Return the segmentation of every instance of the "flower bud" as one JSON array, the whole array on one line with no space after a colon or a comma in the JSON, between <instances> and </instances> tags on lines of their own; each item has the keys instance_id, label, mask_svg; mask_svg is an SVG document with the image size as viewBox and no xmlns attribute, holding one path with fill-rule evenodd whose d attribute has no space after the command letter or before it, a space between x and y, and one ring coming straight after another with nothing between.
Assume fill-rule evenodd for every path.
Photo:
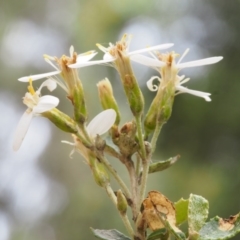
<instances>
[{"instance_id":1,"label":"flower bud","mask_svg":"<svg viewBox=\"0 0 240 240\"><path fill-rule=\"evenodd\" d=\"M105 79L101 81L97 84L99 96L101 103L102 106L104 110L109 109L114 109L117 115L116 119L115 124L118 125L120 121L120 114L118 106L116 101L114 97L112 87L110 82L106 77Z\"/></svg>"},{"instance_id":2,"label":"flower bud","mask_svg":"<svg viewBox=\"0 0 240 240\"><path fill-rule=\"evenodd\" d=\"M125 215L127 211L128 204L127 203L126 197L124 195L121 190L118 190L117 193L117 207L119 211L122 215Z\"/></svg>"},{"instance_id":3,"label":"flower bud","mask_svg":"<svg viewBox=\"0 0 240 240\"><path fill-rule=\"evenodd\" d=\"M67 115L55 108L51 110L46 112L41 113L41 115L47 118L60 129L66 132L73 133L78 133L77 126L74 120Z\"/></svg>"},{"instance_id":4,"label":"flower bud","mask_svg":"<svg viewBox=\"0 0 240 240\"><path fill-rule=\"evenodd\" d=\"M89 160L90 166L92 170L93 175L96 182L99 186L104 187L109 183L110 179L109 180L109 175L103 164L104 163L99 162L95 157L91 156L89 156Z\"/></svg>"},{"instance_id":5,"label":"flower bud","mask_svg":"<svg viewBox=\"0 0 240 240\"><path fill-rule=\"evenodd\" d=\"M79 81L76 85L73 90L73 95L72 102L74 106L74 113L75 121L80 124L83 124L86 120L87 116L87 112L85 102L84 94L82 85L80 81L79 79Z\"/></svg>"},{"instance_id":6,"label":"flower bud","mask_svg":"<svg viewBox=\"0 0 240 240\"><path fill-rule=\"evenodd\" d=\"M167 82L169 83L164 86L159 86L159 88L157 94L154 99L151 105L144 121L144 125L145 131L146 136L150 135L156 128L158 126L162 127L161 126L165 123L167 122L171 115L173 102L174 102L175 88L174 84L171 82Z\"/></svg>"}]
</instances>

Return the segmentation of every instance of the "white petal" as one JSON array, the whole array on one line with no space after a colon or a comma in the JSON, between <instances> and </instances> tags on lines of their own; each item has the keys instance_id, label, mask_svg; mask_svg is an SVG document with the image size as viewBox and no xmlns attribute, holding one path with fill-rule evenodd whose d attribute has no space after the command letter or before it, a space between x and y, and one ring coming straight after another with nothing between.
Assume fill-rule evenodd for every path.
<instances>
[{"instance_id":1,"label":"white petal","mask_svg":"<svg viewBox=\"0 0 240 240\"><path fill-rule=\"evenodd\" d=\"M169 44L164 44L158 45L151 47L147 47L139 50L133 51L128 53L129 57L131 55L142 53L148 52L156 50L160 50L169 48L173 46L175 44L171 43L167 43Z\"/></svg>"},{"instance_id":2,"label":"white petal","mask_svg":"<svg viewBox=\"0 0 240 240\"><path fill-rule=\"evenodd\" d=\"M177 86L176 89L177 90L181 92L182 93L187 93L200 97L204 98L206 101L210 102L211 100L212 99L208 96L212 95L209 93L198 91L189 89L182 86Z\"/></svg>"},{"instance_id":3,"label":"white petal","mask_svg":"<svg viewBox=\"0 0 240 240\"><path fill-rule=\"evenodd\" d=\"M135 55L133 55L129 58L132 60L141 64L152 67L160 67L165 66L165 63L159 60L148 57L143 55L137 54Z\"/></svg>"},{"instance_id":4,"label":"white petal","mask_svg":"<svg viewBox=\"0 0 240 240\"><path fill-rule=\"evenodd\" d=\"M80 62L78 63L83 63L87 62L92 59L96 54L97 56L97 52L95 51L91 51L81 54L80 53L77 57L77 63Z\"/></svg>"},{"instance_id":5,"label":"white petal","mask_svg":"<svg viewBox=\"0 0 240 240\"><path fill-rule=\"evenodd\" d=\"M98 114L95 118L93 118L91 122L88 124L87 129L88 132L91 137L95 137L97 134L100 135L104 134L106 132L111 128L114 123L116 118L116 114L115 110L111 109L107 109Z\"/></svg>"},{"instance_id":6,"label":"white petal","mask_svg":"<svg viewBox=\"0 0 240 240\"><path fill-rule=\"evenodd\" d=\"M69 50L70 56L71 57L73 57L74 49L75 48L71 45Z\"/></svg>"},{"instance_id":7,"label":"white petal","mask_svg":"<svg viewBox=\"0 0 240 240\"><path fill-rule=\"evenodd\" d=\"M185 56L186 56L190 49L189 48L185 50L185 51L180 58L177 63L177 64L181 64L180 63Z\"/></svg>"},{"instance_id":8,"label":"white petal","mask_svg":"<svg viewBox=\"0 0 240 240\"><path fill-rule=\"evenodd\" d=\"M157 86L159 85L154 85L153 82L156 78L160 83L161 81L161 79L157 76L155 76L151 78L146 82L148 83L146 83L149 90L152 91L157 91L159 87Z\"/></svg>"},{"instance_id":9,"label":"white petal","mask_svg":"<svg viewBox=\"0 0 240 240\"><path fill-rule=\"evenodd\" d=\"M36 80L37 80L47 77L59 74L60 73L62 72L60 71L53 71L55 72L51 72L40 74L34 75L23 77L18 79L18 81L25 82L29 82L30 77L33 81Z\"/></svg>"},{"instance_id":10,"label":"white petal","mask_svg":"<svg viewBox=\"0 0 240 240\"><path fill-rule=\"evenodd\" d=\"M100 44L96 44L96 45L99 49L105 53L108 52L109 48L107 48L103 46ZM113 44L109 43L110 46Z\"/></svg>"},{"instance_id":11,"label":"white petal","mask_svg":"<svg viewBox=\"0 0 240 240\"><path fill-rule=\"evenodd\" d=\"M49 79L47 80L42 83L37 91L38 95L40 94L41 90L43 87L47 87L49 91L54 91L52 90L56 89L57 85L56 81Z\"/></svg>"},{"instance_id":12,"label":"white petal","mask_svg":"<svg viewBox=\"0 0 240 240\"><path fill-rule=\"evenodd\" d=\"M199 60L183 63L177 64L177 68L181 69L186 68L200 66L212 64L216 63L223 59L223 57L210 57L212 58L207 58Z\"/></svg>"},{"instance_id":13,"label":"white petal","mask_svg":"<svg viewBox=\"0 0 240 240\"><path fill-rule=\"evenodd\" d=\"M59 104L59 99L56 97L48 95L46 95L42 97L39 100L38 105L33 108L33 112L36 114L42 113L50 110L55 107Z\"/></svg>"},{"instance_id":14,"label":"white petal","mask_svg":"<svg viewBox=\"0 0 240 240\"><path fill-rule=\"evenodd\" d=\"M55 65L54 65L52 61L54 60L51 61L50 56L46 55L44 57L44 60L56 70L59 71L59 68Z\"/></svg>"},{"instance_id":15,"label":"white petal","mask_svg":"<svg viewBox=\"0 0 240 240\"><path fill-rule=\"evenodd\" d=\"M114 61L116 58L114 58L111 54L107 52L107 53L104 54L103 59L104 60Z\"/></svg>"},{"instance_id":16,"label":"white petal","mask_svg":"<svg viewBox=\"0 0 240 240\"><path fill-rule=\"evenodd\" d=\"M78 63L78 62L74 64L68 65L69 68L78 68L85 67L89 66L102 64L111 62L114 60L110 59L108 60L103 60L93 61L82 63Z\"/></svg>"},{"instance_id":17,"label":"white petal","mask_svg":"<svg viewBox=\"0 0 240 240\"><path fill-rule=\"evenodd\" d=\"M20 120L17 127L14 137L13 146L13 150L16 151L19 149L26 134L30 124L31 120L33 116L33 112L32 111L30 113L29 110L25 111Z\"/></svg>"}]
</instances>

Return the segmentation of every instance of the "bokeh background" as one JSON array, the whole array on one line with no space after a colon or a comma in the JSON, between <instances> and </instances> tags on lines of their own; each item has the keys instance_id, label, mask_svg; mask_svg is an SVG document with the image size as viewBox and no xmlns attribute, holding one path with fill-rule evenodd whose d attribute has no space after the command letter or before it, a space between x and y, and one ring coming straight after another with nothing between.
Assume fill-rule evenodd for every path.
<instances>
[{"instance_id":1,"label":"bokeh background","mask_svg":"<svg viewBox=\"0 0 240 240\"><path fill-rule=\"evenodd\" d=\"M133 35L131 51L147 46L170 42L175 43L174 50L181 54L187 48L192 49L184 61L188 61L213 56L224 56L224 60L215 65L181 71L192 79L186 84L189 88L212 93L212 102L208 103L200 98L185 94L176 96L172 117L164 127L153 160L165 159L180 154L181 158L177 164L160 174L150 175L148 189L161 191L173 201L188 197L190 193L202 195L210 201L210 218L216 215L227 217L239 212L240 206L240 56L240 2L222 0L214 1L200 0L196 1L178 0L163 1L159 0L146 1L142 0L129 1L125 0L34 0L8 1L0 0L0 9L0 130L0 240L77 240L94 239L89 227L109 229L114 228L125 231L115 209L103 190L96 185L87 166L76 153L70 160L71 146L61 144L61 140L71 140L69 134L61 132L44 118L35 118L32 123L20 150L14 153L12 149L12 140L17 123L25 108L21 100L26 91L27 84L18 82L18 77L51 71L51 67L43 60L42 55L60 56L68 53L70 45L73 45L78 53L96 49L96 42L106 46L111 42L117 42L125 32ZM102 66L89 67L78 70L85 89L90 119L102 110L97 98L96 83L107 76L112 83L122 112L122 124L132 118L127 105L119 79L114 69ZM147 91L146 82L155 72L147 68L133 64L146 100L146 110L155 94ZM59 108L71 116L72 110L63 90L59 88L53 93L61 99ZM115 160L111 161L127 181L126 170ZM103 53L99 53L95 59L101 59ZM40 81L34 83L36 88L41 85Z\"/></svg>"}]
</instances>

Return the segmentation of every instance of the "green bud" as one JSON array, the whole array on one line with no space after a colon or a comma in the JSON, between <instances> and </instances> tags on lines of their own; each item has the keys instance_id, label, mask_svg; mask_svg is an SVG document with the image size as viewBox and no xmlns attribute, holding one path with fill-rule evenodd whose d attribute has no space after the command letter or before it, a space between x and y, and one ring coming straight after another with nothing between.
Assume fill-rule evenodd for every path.
<instances>
[{"instance_id":1,"label":"green bud","mask_svg":"<svg viewBox=\"0 0 240 240\"><path fill-rule=\"evenodd\" d=\"M103 164L104 163L99 162L95 157L91 156L89 156L89 160L90 166L92 170L93 175L96 182L99 186L104 187L109 183L110 179L109 180L109 175Z\"/></svg>"},{"instance_id":2,"label":"green bud","mask_svg":"<svg viewBox=\"0 0 240 240\"><path fill-rule=\"evenodd\" d=\"M124 195L121 190L118 190L117 193L117 207L119 211L122 215L125 215L127 211L128 204L127 203L126 197Z\"/></svg>"},{"instance_id":3,"label":"green bud","mask_svg":"<svg viewBox=\"0 0 240 240\"><path fill-rule=\"evenodd\" d=\"M115 124L118 125L120 121L120 114L118 106L116 101L114 97L112 87L110 82L106 77L105 79L101 81L97 84L99 96L101 103L102 106L104 110L109 109L114 109L117 115L116 118Z\"/></svg>"},{"instance_id":4,"label":"green bud","mask_svg":"<svg viewBox=\"0 0 240 240\"><path fill-rule=\"evenodd\" d=\"M82 85L80 81L79 79L79 81L76 85L73 90L73 97L72 102L74 106L74 113L75 121L80 124L83 124L86 120L87 116L87 112L85 102L84 94Z\"/></svg>"},{"instance_id":5,"label":"green bud","mask_svg":"<svg viewBox=\"0 0 240 240\"><path fill-rule=\"evenodd\" d=\"M43 112L41 115L47 118L60 129L66 132L73 133L78 133L77 126L74 120L67 115L60 111L56 108L55 108L51 110L46 112Z\"/></svg>"},{"instance_id":6,"label":"green bud","mask_svg":"<svg viewBox=\"0 0 240 240\"><path fill-rule=\"evenodd\" d=\"M159 86L158 92L153 101L151 105L144 121L145 134L147 136L153 132L156 128L158 126L162 126L163 124L167 122L171 115L175 92L175 86L171 83L173 82L169 82L166 86L163 87Z\"/></svg>"}]
</instances>

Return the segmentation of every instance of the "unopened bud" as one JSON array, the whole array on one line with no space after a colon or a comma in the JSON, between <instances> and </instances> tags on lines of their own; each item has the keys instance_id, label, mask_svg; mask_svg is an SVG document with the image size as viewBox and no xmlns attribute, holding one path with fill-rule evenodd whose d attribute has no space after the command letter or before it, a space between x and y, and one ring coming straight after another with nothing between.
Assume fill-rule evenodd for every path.
<instances>
[{"instance_id":1,"label":"unopened bud","mask_svg":"<svg viewBox=\"0 0 240 240\"><path fill-rule=\"evenodd\" d=\"M99 162L96 158L94 158L91 156L89 160L91 169L94 176L94 178L96 182L99 186L104 187L109 183L110 179L109 180L109 175L103 164L104 163Z\"/></svg>"},{"instance_id":2,"label":"unopened bud","mask_svg":"<svg viewBox=\"0 0 240 240\"><path fill-rule=\"evenodd\" d=\"M162 87L160 86L158 90L158 92L153 101L146 116L144 123L145 131L146 136L150 135L156 128L157 126L161 127L163 124L167 122L171 115L173 102L174 102L175 88L175 87L170 81L166 86Z\"/></svg>"},{"instance_id":3,"label":"unopened bud","mask_svg":"<svg viewBox=\"0 0 240 240\"><path fill-rule=\"evenodd\" d=\"M66 132L73 133L77 133L77 126L74 120L67 115L55 108L51 110L46 112L43 112L41 115L47 118L60 129Z\"/></svg>"},{"instance_id":4,"label":"unopened bud","mask_svg":"<svg viewBox=\"0 0 240 240\"><path fill-rule=\"evenodd\" d=\"M126 197L124 195L121 190L118 190L117 193L117 207L119 211L122 215L125 215L127 211L128 204L127 203Z\"/></svg>"},{"instance_id":5,"label":"unopened bud","mask_svg":"<svg viewBox=\"0 0 240 240\"><path fill-rule=\"evenodd\" d=\"M80 81L79 79L79 81L76 85L73 90L73 97L72 102L74 106L74 113L75 121L80 124L83 124L86 120L87 116L87 112L85 102L84 94L82 85Z\"/></svg>"},{"instance_id":6,"label":"unopened bud","mask_svg":"<svg viewBox=\"0 0 240 240\"><path fill-rule=\"evenodd\" d=\"M109 109L114 109L117 115L116 118L115 124L118 125L120 121L120 114L118 106L116 101L114 97L112 87L110 82L106 77L105 79L101 81L97 84L99 96L101 103L102 106L104 110Z\"/></svg>"}]
</instances>

